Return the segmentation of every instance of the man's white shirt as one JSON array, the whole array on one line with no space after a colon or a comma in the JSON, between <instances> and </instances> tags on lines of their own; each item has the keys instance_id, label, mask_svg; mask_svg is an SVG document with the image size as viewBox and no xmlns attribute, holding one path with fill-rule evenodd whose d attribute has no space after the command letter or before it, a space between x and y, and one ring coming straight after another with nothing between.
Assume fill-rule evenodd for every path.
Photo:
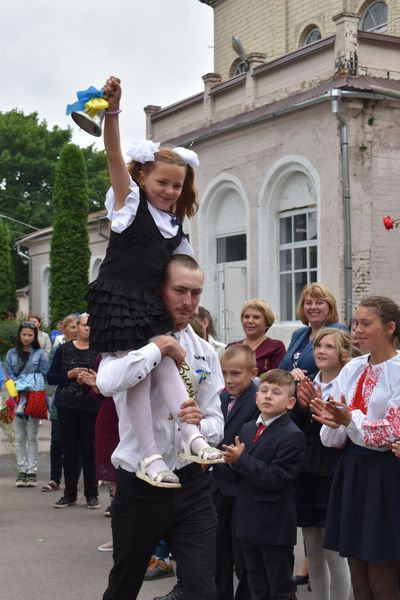
<instances>
[{"instance_id":1,"label":"man's white shirt","mask_svg":"<svg viewBox=\"0 0 400 600\"><path fill-rule=\"evenodd\" d=\"M161 361L162 357L158 346L152 342L140 349L126 353L107 354L102 359L97 377L97 385L103 395L113 396L118 415L120 441L112 456L112 463L116 468L121 467L130 472L136 471L140 466L141 454L130 417L126 389L135 385L145 378ZM200 426L200 430L211 446L216 446L223 437L224 424L219 395L225 386L218 356L210 344L196 335L189 324L186 328L176 333L175 337L186 352L185 361L189 368L184 370L187 386L191 386L195 399L203 414ZM173 390L161 390L157 383L152 379L150 399L153 419L153 430L158 448L169 468L173 470L181 468L189 463L176 459L182 445L179 424L171 419L167 408L162 399L163 393L173 394Z\"/></svg>"}]
</instances>

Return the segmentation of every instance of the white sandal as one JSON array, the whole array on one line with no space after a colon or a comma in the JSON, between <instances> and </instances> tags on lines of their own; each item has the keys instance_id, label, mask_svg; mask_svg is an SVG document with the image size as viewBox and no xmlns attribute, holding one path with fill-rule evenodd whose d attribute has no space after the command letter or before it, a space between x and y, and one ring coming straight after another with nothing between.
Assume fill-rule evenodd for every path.
<instances>
[{"instance_id":1,"label":"white sandal","mask_svg":"<svg viewBox=\"0 0 400 600\"><path fill-rule=\"evenodd\" d=\"M155 460L160 459L164 460L161 454L156 454L141 460L141 466L140 470L136 471L136 476L141 479L145 481L151 485L158 487L167 488L180 488L181 484L179 483L179 479L176 474L169 470L164 470L156 472L150 475L145 471L146 467L150 464ZM176 480L175 482L171 481L166 481L165 478L167 476L173 476Z\"/></svg>"},{"instance_id":2,"label":"white sandal","mask_svg":"<svg viewBox=\"0 0 400 600\"><path fill-rule=\"evenodd\" d=\"M184 461L189 461L201 464L207 464L205 465L225 463L225 462L221 451L215 448L209 446L205 447L201 450L199 454L193 454L191 449L191 445L194 439L201 437L205 440L204 436L200 433L195 433L190 437L188 441L182 441L183 450L178 454L177 459ZM219 458L213 459L207 457L211 454L216 454L214 453L219 453Z\"/></svg>"}]
</instances>

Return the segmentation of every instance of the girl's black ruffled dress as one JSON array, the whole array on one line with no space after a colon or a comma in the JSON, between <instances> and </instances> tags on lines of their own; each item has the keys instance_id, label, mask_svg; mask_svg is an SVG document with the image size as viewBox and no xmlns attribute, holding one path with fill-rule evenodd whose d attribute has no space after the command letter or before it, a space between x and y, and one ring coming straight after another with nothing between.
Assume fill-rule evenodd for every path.
<instances>
[{"instance_id":1,"label":"girl's black ruffled dress","mask_svg":"<svg viewBox=\"0 0 400 600\"><path fill-rule=\"evenodd\" d=\"M89 285L87 296L90 332L90 348L98 352L109 352L135 350L145 345L152 336L163 334L172 330L172 325L159 291L164 278L166 267L174 251L180 243L183 235L181 223L176 235L171 238L164 238L157 226L149 210L145 196L141 191L139 206L133 222L121 233L111 232L108 248L97 279Z\"/></svg>"}]
</instances>

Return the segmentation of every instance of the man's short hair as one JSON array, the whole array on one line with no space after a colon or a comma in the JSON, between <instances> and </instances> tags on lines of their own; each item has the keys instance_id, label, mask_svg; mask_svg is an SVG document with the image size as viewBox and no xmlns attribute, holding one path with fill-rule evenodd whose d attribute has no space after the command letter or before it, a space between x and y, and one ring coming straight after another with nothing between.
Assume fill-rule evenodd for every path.
<instances>
[{"instance_id":1,"label":"man's short hair","mask_svg":"<svg viewBox=\"0 0 400 600\"><path fill-rule=\"evenodd\" d=\"M246 365L246 368L249 370L256 368L256 358L255 353L250 347L245 344L235 344L225 349L221 357L220 362L233 359L239 356L242 356Z\"/></svg>"},{"instance_id":2,"label":"man's short hair","mask_svg":"<svg viewBox=\"0 0 400 600\"><path fill-rule=\"evenodd\" d=\"M287 386L289 389L289 396L291 397L295 395L295 388L296 390L295 380L291 373L283 369L277 368L268 371L264 373L260 376L260 387L264 382L272 384L275 384L279 386Z\"/></svg>"},{"instance_id":3,"label":"man's short hair","mask_svg":"<svg viewBox=\"0 0 400 600\"><path fill-rule=\"evenodd\" d=\"M200 270L203 275L203 270L193 257L189 255L183 254L177 254L173 255L167 265L164 276L164 280L163 285L167 282L170 275L172 266L175 265L181 266L192 271Z\"/></svg>"}]
</instances>

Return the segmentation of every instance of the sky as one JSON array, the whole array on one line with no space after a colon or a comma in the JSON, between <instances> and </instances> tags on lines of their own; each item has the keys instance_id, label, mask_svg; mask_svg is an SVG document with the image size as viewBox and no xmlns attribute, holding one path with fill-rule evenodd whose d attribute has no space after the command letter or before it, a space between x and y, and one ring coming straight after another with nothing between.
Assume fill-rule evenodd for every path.
<instances>
[{"instance_id":1,"label":"sky","mask_svg":"<svg viewBox=\"0 0 400 600\"><path fill-rule=\"evenodd\" d=\"M63 128L70 124L73 128L73 142L83 147L95 143L96 148L103 149L102 140L83 132L65 113L66 105L76 100L76 91L85 89L91 85L101 88L108 76L114 74L122 80L122 93L120 122L123 151L127 150L132 140L145 137L145 121L144 106L152 104L164 107L204 90L201 76L213 70L213 9L195 0L0 0L0 112L17 109L25 114L37 112L40 120L45 120L50 128L56 125Z\"/></svg>"}]
</instances>

